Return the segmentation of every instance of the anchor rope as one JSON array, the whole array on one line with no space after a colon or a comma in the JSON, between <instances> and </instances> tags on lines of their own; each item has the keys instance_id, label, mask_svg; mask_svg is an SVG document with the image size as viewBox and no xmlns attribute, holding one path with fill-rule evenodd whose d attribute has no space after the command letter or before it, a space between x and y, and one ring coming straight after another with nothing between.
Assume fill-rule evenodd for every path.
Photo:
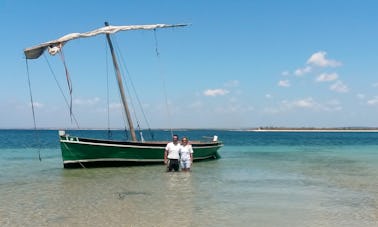
<instances>
[{"instance_id":1,"label":"anchor rope","mask_svg":"<svg viewBox=\"0 0 378 227\"><path fill-rule=\"evenodd\" d=\"M34 103L33 98L31 85L30 74L29 68L28 59L26 59L26 65L28 81L29 90L30 100L32 111L33 120L34 130L37 139L38 149L38 155L39 161L42 161L41 156L41 151L40 153L41 147L40 147L41 145L39 135L39 134L37 130L36 120L35 113Z\"/></svg>"}]
</instances>

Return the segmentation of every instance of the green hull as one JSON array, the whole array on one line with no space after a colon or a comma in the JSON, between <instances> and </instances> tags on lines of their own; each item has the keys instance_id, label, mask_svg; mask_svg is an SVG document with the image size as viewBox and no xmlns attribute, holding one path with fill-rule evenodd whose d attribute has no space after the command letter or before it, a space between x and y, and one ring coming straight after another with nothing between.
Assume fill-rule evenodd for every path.
<instances>
[{"instance_id":1,"label":"green hull","mask_svg":"<svg viewBox=\"0 0 378 227\"><path fill-rule=\"evenodd\" d=\"M65 135L61 135L60 140L63 162L65 168L84 167L113 166L141 165L152 164L162 164L164 160L164 153L165 147L168 141L156 142L138 142L105 140L81 138ZM194 151L194 160L216 159L220 157L217 151L223 144L218 141L214 142L193 142L192 144Z\"/></svg>"}]
</instances>

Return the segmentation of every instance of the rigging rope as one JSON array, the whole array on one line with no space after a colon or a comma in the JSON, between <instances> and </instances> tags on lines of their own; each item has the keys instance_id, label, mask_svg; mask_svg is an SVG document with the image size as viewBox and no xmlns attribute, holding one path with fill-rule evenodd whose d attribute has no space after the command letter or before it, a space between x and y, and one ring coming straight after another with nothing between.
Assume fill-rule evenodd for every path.
<instances>
[{"instance_id":1,"label":"rigging rope","mask_svg":"<svg viewBox=\"0 0 378 227\"><path fill-rule=\"evenodd\" d=\"M62 48L59 52L59 54L63 63L65 70L67 83L70 95L70 112L71 122L72 120L72 85L69 73L65 60Z\"/></svg>"},{"instance_id":2,"label":"rigging rope","mask_svg":"<svg viewBox=\"0 0 378 227\"><path fill-rule=\"evenodd\" d=\"M122 73L122 76L125 82L125 86L127 87L126 91L128 92L129 96L130 97L131 97L130 90L128 87L128 82L130 83L132 90L134 93L141 112L145 121L151 137L153 141L154 139L154 135L152 131L147 117L144 110L138 94L135 88L132 78L131 74L128 69L127 65L124 63L126 62L119 47L118 43L116 39L114 39L114 41L117 51L118 58L121 60L122 65L121 70L127 71L126 72L128 76L129 80L126 79L124 75L127 75L124 73ZM139 131L141 130L140 126L140 122L136 114L136 109L132 100L130 98L133 109L134 116L137 122L138 129Z\"/></svg>"},{"instance_id":3,"label":"rigging rope","mask_svg":"<svg viewBox=\"0 0 378 227\"><path fill-rule=\"evenodd\" d=\"M109 139L112 137L112 133L110 129L110 99L109 90L110 92L109 85L109 64L108 57L109 59L108 48L109 50L108 42L104 42L106 43L106 48L105 46L106 52L106 62L107 80L107 102L108 106L107 110L108 120L108 137ZM126 118L126 113L123 111L121 111L123 120L124 122L124 127L125 139L128 140L129 140L129 136L130 130L128 127L127 121ZM120 100L121 98L121 96L118 92L118 96ZM116 77L116 73L114 70L115 75ZM113 42L114 44L114 39ZM127 88L126 91L128 90Z\"/></svg>"},{"instance_id":4,"label":"rigging rope","mask_svg":"<svg viewBox=\"0 0 378 227\"><path fill-rule=\"evenodd\" d=\"M71 111L73 109L71 108L70 109L70 104L69 104L67 99L63 91L62 87L59 82L53 69L52 68L50 63L47 58L45 54L43 54L45 60L51 73L52 74L57 85L64 99L67 106ZM80 129L78 122L73 112L71 114L71 121L74 120L78 129ZM79 161L79 165L83 168L85 169L86 168L83 163ZM78 160L79 158L69 149L70 152L72 156L76 157ZM71 97L71 105L72 107L72 95Z\"/></svg>"},{"instance_id":5,"label":"rigging rope","mask_svg":"<svg viewBox=\"0 0 378 227\"><path fill-rule=\"evenodd\" d=\"M51 66L50 61L49 63L48 59L44 53L43 55L45 60L47 64L51 74L52 74L57 85L61 93L61 94L63 97L67 106L67 108L70 108L70 104L69 104L66 96L65 95L61 85L60 85L55 73ZM76 118L73 112L72 115L72 116L75 122L77 128L80 129L80 127Z\"/></svg>"},{"instance_id":6,"label":"rigging rope","mask_svg":"<svg viewBox=\"0 0 378 227\"><path fill-rule=\"evenodd\" d=\"M36 133L37 142L39 145L40 146L41 145L38 132L37 130L36 121L35 113L34 104L32 93L30 77L29 65L28 64L28 59L26 59L26 64L28 80L29 91L30 99L32 110L33 119L34 127L35 135ZM41 153L40 152L41 148L39 146L38 148L38 153L39 161L42 161L41 157Z\"/></svg>"},{"instance_id":7,"label":"rigging rope","mask_svg":"<svg viewBox=\"0 0 378 227\"><path fill-rule=\"evenodd\" d=\"M169 106L167 92L165 79L162 67L162 65L159 51L158 50L158 42L156 29L154 29L155 48L155 49L158 62L160 75L163 81L163 88L165 99L166 108L168 116L168 122L171 134L172 138L173 136L173 132L171 120L171 114Z\"/></svg>"},{"instance_id":8,"label":"rigging rope","mask_svg":"<svg viewBox=\"0 0 378 227\"><path fill-rule=\"evenodd\" d=\"M128 85L128 81L131 81L131 79L129 80L126 79L125 74L123 71L123 69L125 66L123 59L121 56L121 52L120 50L117 42L115 42L115 46L117 51L116 50L117 58L122 60L120 65L124 67L121 67L120 70L122 71L121 75L123 79L126 92L127 92L129 98L129 102L132 108L131 109L132 111L137 124L138 131L140 132L140 127L139 120L136 113L136 110L131 93Z\"/></svg>"}]
</instances>

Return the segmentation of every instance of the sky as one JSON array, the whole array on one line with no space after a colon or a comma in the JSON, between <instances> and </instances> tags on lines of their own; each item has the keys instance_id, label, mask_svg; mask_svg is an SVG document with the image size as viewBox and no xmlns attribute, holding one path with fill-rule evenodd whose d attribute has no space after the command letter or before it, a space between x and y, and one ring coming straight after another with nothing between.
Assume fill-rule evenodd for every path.
<instances>
[{"instance_id":1,"label":"sky","mask_svg":"<svg viewBox=\"0 0 378 227\"><path fill-rule=\"evenodd\" d=\"M69 93L62 61L58 55L52 57L47 53L38 59L25 61L23 49L75 32L86 32L103 26L105 20L114 25L154 24L163 23L170 24L185 23L190 25L183 28L121 32L112 37L120 51L120 60L127 65L123 68L135 127L148 128L229 128L234 129L264 127L378 127L378 1L372 0L300 0L285 1L273 0L225 0L215 1L193 0L172 0L150 1L142 0L108 1L54 1L0 0L0 22L2 29L0 63L0 128L34 128L31 100L28 83L29 75L37 128L76 128L75 121L71 119L69 109L63 96L69 101ZM79 39L68 43L62 48L73 86L72 100L74 116L80 128L123 128L125 124L104 35L87 39ZM137 92L137 96L131 92L133 87Z\"/></svg>"}]
</instances>

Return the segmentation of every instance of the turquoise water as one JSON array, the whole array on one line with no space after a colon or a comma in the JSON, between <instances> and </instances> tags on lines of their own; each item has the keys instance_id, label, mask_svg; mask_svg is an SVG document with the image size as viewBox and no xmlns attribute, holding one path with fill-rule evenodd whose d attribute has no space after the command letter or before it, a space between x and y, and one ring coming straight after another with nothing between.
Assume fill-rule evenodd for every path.
<instances>
[{"instance_id":1,"label":"turquoise water","mask_svg":"<svg viewBox=\"0 0 378 227\"><path fill-rule=\"evenodd\" d=\"M281 132L255 132L195 130L176 132L182 136L188 136L192 139L200 139L202 135L212 136L216 134L226 145L220 149L221 159L213 161L194 163L192 173L166 173L163 165L135 167L83 169L63 169L57 135L57 131L44 131L0 130L0 226L196 226L378 226L378 133ZM81 131L74 133L93 137L108 136L107 131ZM159 139L169 139L169 131L154 131L154 138ZM123 132L114 132L111 137L122 138ZM148 139L148 132L143 134ZM38 159L39 153L42 161Z\"/></svg>"}]
</instances>

